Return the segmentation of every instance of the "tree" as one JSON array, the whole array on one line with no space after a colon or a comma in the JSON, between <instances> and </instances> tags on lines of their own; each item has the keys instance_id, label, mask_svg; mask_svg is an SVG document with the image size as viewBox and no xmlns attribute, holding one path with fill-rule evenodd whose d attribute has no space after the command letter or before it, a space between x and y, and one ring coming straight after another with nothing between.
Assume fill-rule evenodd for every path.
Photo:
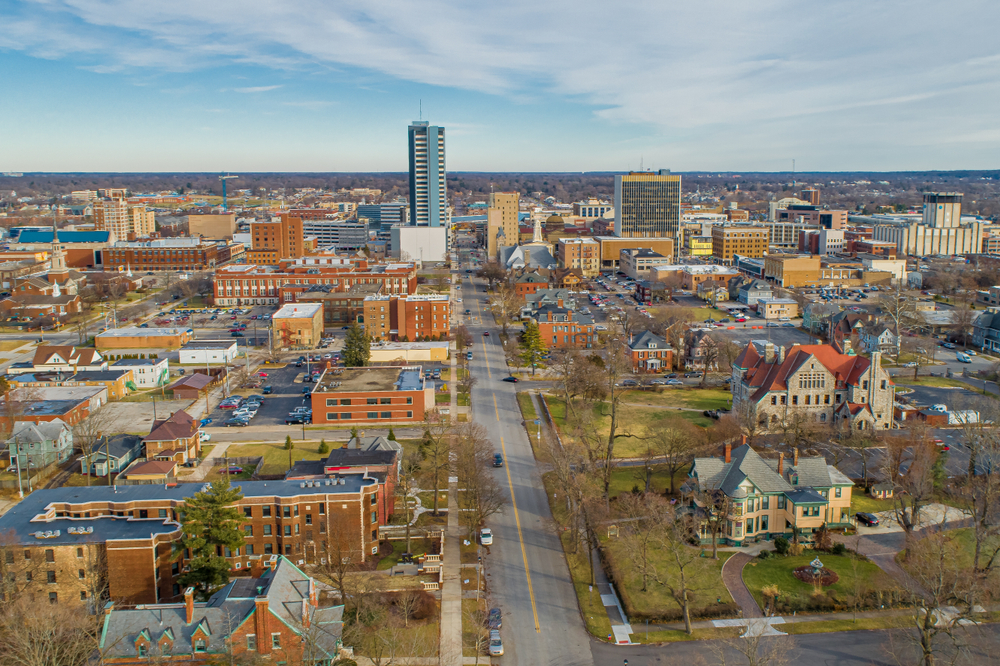
<instances>
[{"instance_id":1,"label":"tree","mask_svg":"<svg viewBox=\"0 0 1000 666\"><path fill-rule=\"evenodd\" d=\"M370 339L366 334L362 326L355 322L350 325L344 344L343 356L345 367L362 367L368 365L370 358Z\"/></svg>"},{"instance_id":2,"label":"tree","mask_svg":"<svg viewBox=\"0 0 1000 666\"><path fill-rule=\"evenodd\" d=\"M520 355L522 363L531 367L533 376L536 368L542 361L542 356L546 353L547 349L544 342L541 338L537 322L529 321L525 323L524 328L519 344L521 351Z\"/></svg>"},{"instance_id":3,"label":"tree","mask_svg":"<svg viewBox=\"0 0 1000 666\"><path fill-rule=\"evenodd\" d=\"M903 281L898 280L892 288L881 290L877 301L879 307L891 325L892 333L899 338L902 329L916 321L916 301L910 292L905 289ZM896 362L899 363L899 354L897 350Z\"/></svg>"},{"instance_id":4,"label":"tree","mask_svg":"<svg viewBox=\"0 0 1000 666\"><path fill-rule=\"evenodd\" d=\"M426 425L420 447L426 468L430 473L433 480L433 489L434 493L432 515L439 516L439 495L441 487L442 475L449 468L452 449L453 426L449 420L444 419L439 415L429 411L425 413Z\"/></svg>"},{"instance_id":5,"label":"tree","mask_svg":"<svg viewBox=\"0 0 1000 666\"><path fill-rule=\"evenodd\" d=\"M666 569L664 573L662 583L681 610L685 625L685 631L689 636L692 632L690 607L694 596L701 589L694 584L698 577L690 575L689 569L701 556L700 550L693 548L690 544L696 537L690 518L677 516L673 509L663 512L669 516L664 519L669 528L663 547L664 551L668 554Z\"/></svg>"},{"instance_id":6,"label":"tree","mask_svg":"<svg viewBox=\"0 0 1000 666\"><path fill-rule=\"evenodd\" d=\"M501 327L504 338L508 336L508 329L511 322L519 320L524 301L523 297L518 293L515 286L509 282L503 281L499 285L492 300L494 308L494 316L497 322Z\"/></svg>"},{"instance_id":7,"label":"tree","mask_svg":"<svg viewBox=\"0 0 1000 666\"><path fill-rule=\"evenodd\" d=\"M461 519L466 525L470 539L474 539L476 530L491 516L500 511L507 502L506 493L491 471L491 462L493 454L493 447L486 429L479 424L471 423L460 424L456 433L457 443L454 465L461 486L464 490L464 500L465 508L460 515Z\"/></svg>"},{"instance_id":8,"label":"tree","mask_svg":"<svg viewBox=\"0 0 1000 666\"><path fill-rule=\"evenodd\" d=\"M416 486L415 481L416 472L421 469L411 454L407 453L406 449L402 449L400 453L401 457L400 466L396 488L397 498L402 500L404 511L406 552L411 552L411 495ZM437 499L437 493L435 489L435 506Z\"/></svg>"},{"instance_id":9,"label":"tree","mask_svg":"<svg viewBox=\"0 0 1000 666\"><path fill-rule=\"evenodd\" d=\"M690 309L679 307L665 307L655 311L652 331L664 338L675 351L672 361L673 365L670 369L679 367L684 347L684 338L688 322L692 320L694 316Z\"/></svg>"},{"instance_id":10,"label":"tree","mask_svg":"<svg viewBox=\"0 0 1000 666\"><path fill-rule=\"evenodd\" d=\"M701 346L702 348L702 360L704 363L704 370L701 377L700 385L703 389L709 373L713 369L717 370L719 365L718 363L721 351L719 341L712 335L708 335L703 338Z\"/></svg>"},{"instance_id":11,"label":"tree","mask_svg":"<svg viewBox=\"0 0 1000 666\"><path fill-rule=\"evenodd\" d=\"M321 542L321 553L319 570L329 579L340 595L341 602L347 609L353 604L347 591L349 575L359 567L363 559L357 532L349 523L349 519L345 516L338 514L330 516L330 525L328 538Z\"/></svg>"},{"instance_id":12,"label":"tree","mask_svg":"<svg viewBox=\"0 0 1000 666\"><path fill-rule=\"evenodd\" d=\"M212 483L208 491L200 491L187 500L180 511L182 537L174 543L174 554L178 555L186 550L190 552L189 571L179 578L180 585L196 587L201 597L207 599L215 589L225 584L229 577L229 564L225 558L217 555L217 549L224 547L234 551L244 545L243 531L240 526L247 520L244 514L233 505L244 497L240 489L231 487L228 477Z\"/></svg>"},{"instance_id":13,"label":"tree","mask_svg":"<svg viewBox=\"0 0 1000 666\"><path fill-rule=\"evenodd\" d=\"M0 666L86 666L92 663L99 663L104 655L124 637L105 636L103 648L99 646L100 633L95 635L91 617L67 604L52 604L33 602L28 598L24 597L16 601L4 603L0 615Z\"/></svg>"},{"instance_id":14,"label":"tree","mask_svg":"<svg viewBox=\"0 0 1000 666\"><path fill-rule=\"evenodd\" d=\"M77 423L72 427L74 447L79 449L81 453L80 460L85 469L84 473L88 487L91 482L90 468L94 461L94 456L100 452L107 444L109 439L120 430L119 420L115 412L104 406ZM109 482L112 477L112 473L109 465L107 470Z\"/></svg>"},{"instance_id":15,"label":"tree","mask_svg":"<svg viewBox=\"0 0 1000 666\"><path fill-rule=\"evenodd\" d=\"M292 458L292 452L294 448L294 444L291 439L290 435L286 435L284 447L288 452L289 462L289 469L290 471L293 465Z\"/></svg>"},{"instance_id":16,"label":"tree","mask_svg":"<svg viewBox=\"0 0 1000 666\"><path fill-rule=\"evenodd\" d=\"M712 555L713 559L718 559L718 542L729 522L729 517L733 509L732 499L720 489L713 487L708 487L695 491L693 498L694 503L704 511L704 519L711 537L713 549Z\"/></svg>"},{"instance_id":17,"label":"tree","mask_svg":"<svg viewBox=\"0 0 1000 666\"><path fill-rule=\"evenodd\" d=\"M967 346L970 334L972 333L973 326L977 313L967 302L958 305L952 309L951 333L955 340L961 339L963 346Z\"/></svg>"},{"instance_id":18,"label":"tree","mask_svg":"<svg viewBox=\"0 0 1000 666\"><path fill-rule=\"evenodd\" d=\"M318 453L324 455L329 453L329 447L325 441L325 439L322 439L318 448ZM290 440L290 437L287 438Z\"/></svg>"},{"instance_id":19,"label":"tree","mask_svg":"<svg viewBox=\"0 0 1000 666\"><path fill-rule=\"evenodd\" d=\"M472 336L467 327L463 324L453 329L453 333L457 351L461 352L468 347L472 346L473 343Z\"/></svg>"},{"instance_id":20,"label":"tree","mask_svg":"<svg viewBox=\"0 0 1000 666\"><path fill-rule=\"evenodd\" d=\"M846 451L852 452L860 458L862 466L863 487L866 491L870 487L869 478L869 465L870 457L873 453L873 448L878 445L873 431L865 430L858 430L851 428L848 422L844 422L844 427L838 429L836 446Z\"/></svg>"},{"instance_id":21,"label":"tree","mask_svg":"<svg viewBox=\"0 0 1000 666\"><path fill-rule=\"evenodd\" d=\"M703 447L703 441L697 427L692 425L672 428L661 428L651 431L647 436L651 449L661 460L670 478L670 495L676 495L676 474L684 467L690 465L694 458Z\"/></svg>"},{"instance_id":22,"label":"tree","mask_svg":"<svg viewBox=\"0 0 1000 666\"><path fill-rule=\"evenodd\" d=\"M621 512L622 518L620 533L623 544L629 555L629 565L638 575L641 582L640 592L647 592L649 579L658 583L662 583L658 566L658 559L654 557L664 546L670 512L669 507L663 497L652 493L622 493L618 498L618 508Z\"/></svg>"},{"instance_id":23,"label":"tree","mask_svg":"<svg viewBox=\"0 0 1000 666\"><path fill-rule=\"evenodd\" d=\"M910 455L909 465L904 474L897 472L895 476L886 476L894 486L893 497L893 516L904 532L908 548L915 531L919 528L922 509L934 499L934 469L941 453L936 444L919 429L913 429L908 440Z\"/></svg>"},{"instance_id":24,"label":"tree","mask_svg":"<svg viewBox=\"0 0 1000 666\"><path fill-rule=\"evenodd\" d=\"M506 280L507 278L507 271L502 267L498 261L490 258L476 276L487 280L489 288L492 292L495 283Z\"/></svg>"}]
</instances>

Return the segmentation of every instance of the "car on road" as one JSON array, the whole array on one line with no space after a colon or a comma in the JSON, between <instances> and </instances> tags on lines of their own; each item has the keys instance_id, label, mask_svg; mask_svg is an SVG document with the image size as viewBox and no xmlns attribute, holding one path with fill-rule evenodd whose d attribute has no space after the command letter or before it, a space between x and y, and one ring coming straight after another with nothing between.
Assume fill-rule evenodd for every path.
<instances>
[{"instance_id":1,"label":"car on road","mask_svg":"<svg viewBox=\"0 0 1000 666\"><path fill-rule=\"evenodd\" d=\"M682 386L684 385L683 381L682 381L678 379L669 379L666 381L666 385L673 386Z\"/></svg>"},{"instance_id":2,"label":"car on road","mask_svg":"<svg viewBox=\"0 0 1000 666\"><path fill-rule=\"evenodd\" d=\"M202 442L210 441L211 440L211 436L209 433L201 432L199 434L199 441Z\"/></svg>"},{"instance_id":3,"label":"car on road","mask_svg":"<svg viewBox=\"0 0 1000 666\"><path fill-rule=\"evenodd\" d=\"M490 331L486 330L488 331L484 331L483 334L484 337L489 337L490 335Z\"/></svg>"},{"instance_id":4,"label":"car on road","mask_svg":"<svg viewBox=\"0 0 1000 666\"><path fill-rule=\"evenodd\" d=\"M948 342L944 342L941 346L946 349L955 349L957 348L955 344L953 343Z\"/></svg>"},{"instance_id":5,"label":"car on road","mask_svg":"<svg viewBox=\"0 0 1000 666\"><path fill-rule=\"evenodd\" d=\"M234 418L227 419L224 424L227 427L242 427L248 425L249 420L243 418L237 417L232 417Z\"/></svg>"},{"instance_id":6,"label":"car on road","mask_svg":"<svg viewBox=\"0 0 1000 666\"><path fill-rule=\"evenodd\" d=\"M520 380L516 377L512 376L510 376L503 378L502 381L512 383L516 383Z\"/></svg>"},{"instance_id":7,"label":"car on road","mask_svg":"<svg viewBox=\"0 0 1000 666\"><path fill-rule=\"evenodd\" d=\"M473 353L471 352L467 352L466 356L466 360L473 360Z\"/></svg>"},{"instance_id":8,"label":"car on road","mask_svg":"<svg viewBox=\"0 0 1000 666\"><path fill-rule=\"evenodd\" d=\"M471 309L466 309L465 311L465 315L471 315Z\"/></svg>"},{"instance_id":9,"label":"car on road","mask_svg":"<svg viewBox=\"0 0 1000 666\"><path fill-rule=\"evenodd\" d=\"M703 373L699 371L693 371L689 372L685 372L684 375L685 378L696 378L701 377Z\"/></svg>"},{"instance_id":10,"label":"car on road","mask_svg":"<svg viewBox=\"0 0 1000 666\"><path fill-rule=\"evenodd\" d=\"M262 392L264 395L268 395L273 393L273 387L270 385L266 385L262 387Z\"/></svg>"},{"instance_id":11,"label":"car on road","mask_svg":"<svg viewBox=\"0 0 1000 666\"><path fill-rule=\"evenodd\" d=\"M504 653L503 643L498 630L491 630L490 633L489 650L490 656L502 656Z\"/></svg>"},{"instance_id":12,"label":"car on road","mask_svg":"<svg viewBox=\"0 0 1000 666\"><path fill-rule=\"evenodd\" d=\"M664 376L668 379L677 379L679 375L678 373L674 372L675 373L670 373Z\"/></svg>"},{"instance_id":13,"label":"car on road","mask_svg":"<svg viewBox=\"0 0 1000 666\"><path fill-rule=\"evenodd\" d=\"M668 380L664 379L656 378L658 379L653 379L648 382L648 385L666 385L668 381Z\"/></svg>"},{"instance_id":14,"label":"car on road","mask_svg":"<svg viewBox=\"0 0 1000 666\"><path fill-rule=\"evenodd\" d=\"M916 362L910 361L912 362L908 362L901 364L901 367L910 368L917 367L918 364Z\"/></svg>"},{"instance_id":15,"label":"car on road","mask_svg":"<svg viewBox=\"0 0 1000 666\"><path fill-rule=\"evenodd\" d=\"M856 512L855 517L858 522L871 527L879 525L879 521L878 517L873 514L865 512Z\"/></svg>"},{"instance_id":16,"label":"car on road","mask_svg":"<svg viewBox=\"0 0 1000 666\"><path fill-rule=\"evenodd\" d=\"M493 457L493 467L503 467L503 457L501 453L495 453Z\"/></svg>"},{"instance_id":17,"label":"car on road","mask_svg":"<svg viewBox=\"0 0 1000 666\"><path fill-rule=\"evenodd\" d=\"M638 386L639 384L638 380L632 379L625 379L620 382L620 386Z\"/></svg>"},{"instance_id":18,"label":"car on road","mask_svg":"<svg viewBox=\"0 0 1000 666\"><path fill-rule=\"evenodd\" d=\"M494 607L489 610L487 620L487 624L490 630L499 630L502 626L502 612L500 608Z\"/></svg>"},{"instance_id":19,"label":"car on road","mask_svg":"<svg viewBox=\"0 0 1000 666\"><path fill-rule=\"evenodd\" d=\"M310 387L303 387L302 392L302 394L309 394L311 391Z\"/></svg>"},{"instance_id":20,"label":"car on road","mask_svg":"<svg viewBox=\"0 0 1000 666\"><path fill-rule=\"evenodd\" d=\"M298 424L306 424L311 423L311 416L304 414L288 414L285 420L285 425Z\"/></svg>"},{"instance_id":21,"label":"car on road","mask_svg":"<svg viewBox=\"0 0 1000 666\"><path fill-rule=\"evenodd\" d=\"M796 327L791 323L784 323L780 325L782 326L780 327L792 328Z\"/></svg>"},{"instance_id":22,"label":"car on road","mask_svg":"<svg viewBox=\"0 0 1000 666\"><path fill-rule=\"evenodd\" d=\"M493 541L493 536L492 532L490 528L482 528L480 531L480 543L485 546L492 545Z\"/></svg>"}]
</instances>

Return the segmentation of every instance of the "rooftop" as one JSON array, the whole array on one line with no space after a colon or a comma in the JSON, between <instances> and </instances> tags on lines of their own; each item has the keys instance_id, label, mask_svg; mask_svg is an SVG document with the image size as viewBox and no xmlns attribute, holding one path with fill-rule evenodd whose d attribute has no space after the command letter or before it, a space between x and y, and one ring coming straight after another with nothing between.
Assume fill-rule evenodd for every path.
<instances>
[{"instance_id":1,"label":"rooftop","mask_svg":"<svg viewBox=\"0 0 1000 666\"><path fill-rule=\"evenodd\" d=\"M237 340L204 340L202 341L190 342L181 347L182 350L206 350L231 349L237 345Z\"/></svg>"},{"instance_id":2,"label":"rooftop","mask_svg":"<svg viewBox=\"0 0 1000 666\"><path fill-rule=\"evenodd\" d=\"M172 336L183 335L193 330L189 328L148 328L128 327L126 328L111 329L100 333L96 337L106 338L125 337L149 337Z\"/></svg>"},{"instance_id":3,"label":"rooftop","mask_svg":"<svg viewBox=\"0 0 1000 666\"><path fill-rule=\"evenodd\" d=\"M371 392L405 390L410 391L423 389L422 368L418 366L397 367L389 366L387 367L370 367L346 368L336 373L326 370L317 383L314 393L331 392Z\"/></svg>"},{"instance_id":4,"label":"rooftop","mask_svg":"<svg viewBox=\"0 0 1000 666\"><path fill-rule=\"evenodd\" d=\"M124 368L140 366L153 366L167 361L166 357L162 359L121 359L111 364L112 367L124 367Z\"/></svg>"},{"instance_id":5,"label":"rooftop","mask_svg":"<svg viewBox=\"0 0 1000 666\"><path fill-rule=\"evenodd\" d=\"M272 316L272 320L279 319L310 318L322 313L322 305L310 303L291 303L284 306Z\"/></svg>"}]
</instances>

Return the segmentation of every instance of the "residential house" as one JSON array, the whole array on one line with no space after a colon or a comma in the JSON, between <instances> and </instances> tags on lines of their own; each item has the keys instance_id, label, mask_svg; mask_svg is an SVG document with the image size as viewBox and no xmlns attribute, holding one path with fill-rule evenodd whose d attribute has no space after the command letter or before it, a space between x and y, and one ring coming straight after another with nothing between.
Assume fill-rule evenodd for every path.
<instances>
[{"instance_id":1,"label":"residential house","mask_svg":"<svg viewBox=\"0 0 1000 666\"><path fill-rule=\"evenodd\" d=\"M899 336L895 335L888 326L881 324L876 324L865 327L860 334L860 342L863 350L869 353L875 351L879 351L885 354L894 355L898 353L900 344Z\"/></svg>"},{"instance_id":2,"label":"residential house","mask_svg":"<svg viewBox=\"0 0 1000 666\"><path fill-rule=\"evenodd\" d=\"M39 470L68 460L73 450L73 438L72 429L60 419L36 423L25 421L17 421L7 444L11 465L17 464L21 470L34 469Z\"/></svg>"},{"instance_id":3,"label":"residential house","mask_svg":"<svg viewBox=\"0 0 1000 666\"><path fill-rule=\"evenodd\" d=\"M548 279L544 277L537 272L526 272L516 279L515 284L515 289L518 295L522 297L535 293L539 290L549 288Z\"/></svg>"},{"instance_id":4,"label":"residential house","mask_svg":"<svg viewBox=\"0 0 1000 666\"><path fill-rule=\"evenodd\" d=\"M150 434L142 439L146 447L146 458L170 459L180 463L200 457L200 445L199 424L185 410L179 410L167 418L154 420Z\"/></svg>"},{"instance_id":5,"label":"residential house","mask_svg":"<svg viewBox=\"0 0 1000 666\"><path fill-rule=\"evenodd\" d=\"M780 536L789 537L797 532L802 540L811 541L813 535L821 526L835 528L851 526L850 507L853 482L821 456L800 458L797 448L793 449L792 460L786 461L784 453L779 453L777 459L765 459L745 443L745 435L742 443L734 449L726 442L723 457L696 458L689 473L690 481L685 484L685 489L699 491L692 501L691 507L696 517L724 506L729 509L718 541L725 545L742 546L750 540L769 539ZM712 543L712 533L707 522L702 520L698 530L702 543Z\"/></svg>"},{"instance_id":6,"label":"residential house","mask_svg":"<svg viewBox=\"0 0 1000 666\"><path fill-rule=\"evenodd\" d=\"M142 456L144 447L142 437L136 435L121 434L110 437L103 437L95 443L92 452L81 457L81 473L102 477L107 476L109 472L116 473L126 468L134 461Z\"/></svg>"},{"instance_id":7,"label":"residential house","mask_svg":"<svg viewBox=\"0 0 1000 666\"><path fill-rule=\"evenodd\" d=\"M737 300L742 303L749 305L755 305L761 300L773 298L773 293L770 284L763 280L759 279L755 279L741 285L738 290L738 295Z\"/></svg>"},{"instance_id":8,"label":"residential house","mask_svg":"<svg viewBox=\"0 0 1000 666\"><path fill-rule=\"evenodd\" d=\"M870 359L856 355L848 347L847 354L834 345L794 345L788 351L767 341L751 341L732 364L731 386L734 412L745 413L754 418L766 429L777 429L796 418L815 423L847 423L852 430L889 429L893 427L894 386L887 371L880 366L881 352L873 352Z\"/></svg>"},{"instance_id":9,"label":"residential house","mask_svg":"<svg viewBox=\"0 0 1000 666\"><path fill-rule=\"evenodd\" d=\"M748 282L748 278L740 274L737 274L729 278L725 285L729 294L728 300L733 301L737 301L739 297L739 292L741 287Z\"/></svg>"},{"instance_id":10,"label":"residential house","mask_svg":"<svg viewBox=\"0 0 1000 666\"><path fill-rule=\"evenodd\" d=\"M594 321L592 316L568 308L549 305L537 309L532 318L538 325L542 342L549 348L563 348L567 347L586 348L591 348L595 340L594 329Z\"/></svg>"},{"instance_id":11,"label":"residential house","mask_svg":"<svg viewBox=\"0 0 1000 666\"><path fill-rule=\"evenodd\" d=\"M757 307L758 315L766 319L796 318L798 315L798 302L792 299L762 298L757 300Z\"/></svg>"},{"instance_id":12,"label":"residential house","mask_svg":"<svg viewBox=\"0 0 1000 666\"><path fill-rule=\"evenodd\" d=\"M283 556L277 555L265 560L257 555L249 577L235 577L205 602L194 602L194 588L186 588L182 602L117 608L113 602L106 606L100 642L103 663L110 664L182 663L186 666L199 666L233 658L241 662L259 659L271 660L279 664L330 664L339 659L342 641L343 605L319 608L319 592L316 582Z\"/></svg>"},{"instance_id":13,"label":"residential house","mask_svg":"<svg viewBox=\"0 0 1000 666\"><path fill-rule=\"evenodd\" d=\"M577 310L576 303L573 292L567 289L540 289L535 292L524 297L525 304L522 310L521 319L531 318L538 309L547 305L552 305Z\"/></svg>"},{"instance_id":14,"label":"residential house","mask_svg":"<svg viewBox=\"0 0 1000 666\"><path fill-rule=\"evenodd\" d=\"M160 359L121 359L110 365L113 370L131 370L132 374L131 380L133 384L132 389L141 388L155 388L165 385L169 380L169 360L165 357Z\"/></svg>"},{"instance_id":15,"label":"residential house","mask_svg":"<svg viewBox=\"0 0 1000 666\"><path fill-rule=\"evenodd\" d=\"M649 331L645 331L637 335L633 335L629 343L631 355L633 372L657 372L672 369L674 352L665 339Z\"/></svg>"},{"instance_id":16,"label":"residential house","mask_svg":"<svg viewBox=\"0 0 1000 666\"><path fill-rule=\"evenodd\" d=\"M98 350L86 348L78 349L72 346L42 345L36 348L32 361L13 364L7 374L35 373L33 372L73 374L80 371L104 371L108 369L108 364Z\"/></svg>"},{"instance_id":17,"label":"residential house","mask_svg":"<svg viewBox=\"0 0 1000 666\"><path fill-rule=\"evenodd\" d=\"M972 344L981 350L986 351L1000 351L1000 311L985 311L977 316L973 325Z\"/></svg>"},{"instance_id":18,"label":"residential house","mask_svg":"<svg viewBox=\"0 0 1000 666\"><path fill-rule=\"evenodd\" d=\"M183 377L167 388L172 391L175 399L185 399L196 400L205 394L215 382L215 378L202 372L194 372Z\"/></svg>"},{"instance_id":19,"label":"residential house","mask_svg":"<svg viewBox=\"0 0 1000 666\"><path fill-rule=\"evenodd\" d=\"M635 294L636 299L645 304L650 305L656 303L663 303L669 301L666 285L664 283L656 281L647 281L643 280L636 283Z\"/></svg>"},{"instance_id":20,"label":"residential house","mask_svg":"<svg viewBox=\"0 0 1000 666\"><path fill-rule=\"evenodd\" d=\"M840 307L836 305L824 303L808 303L803 310L803 319L802 328L813 334L824 334L829 330L830 324L830 318L841 311Z\"/></svg>"},{"instance_id":21,"label":"residential house","mask_svg":"<svg viewBox=\"0 0 1000 666\"><path fill-rule=\"evenodd\" d=\"M718 370L718 363L717 354L712 353L712 348L717 344L711 334L713 329L701 328L686 330L684 339L685 343L684 357L685 369L706 371ZM708 362L708 368L706 368L706 360L713 357L717 357Z\"/></svg>"},{"instance_id":22,"label":"residential house","mask_svg":"<svg viewBox=\"0 0 1000 666\"><path fill-rule=\"evenodd\" d=\"M580 269L571 269L563 268L552 271L551 280L556 288L565 289L578 289L583 282Z\"/></svg>"},{"instance_id":23,"label":"residential house","mask_svg":"<svg viewBox=\"0 0 1000 666\"><path fill-rule=\"evenodd\" d=\"M841 339L850 339L852 334L856 332L860 335L862 330L865 326L875 322L875 317L867 313L861 313L845 310L830 317L830 324L832 327L831 335Z\"/></svg>"},{"instance_id":24,"label":"residential house","mask_svg":"<svg viewBox=\"0 0 1000 666\"><path fill-rule=\"evenodd\" d=\"M706 281L698 284L697 292L697 296L707 302L713 303L726 302L730 300L730 291L727 287L722 286L715 282Z\"/></svg>"}]
</instances>

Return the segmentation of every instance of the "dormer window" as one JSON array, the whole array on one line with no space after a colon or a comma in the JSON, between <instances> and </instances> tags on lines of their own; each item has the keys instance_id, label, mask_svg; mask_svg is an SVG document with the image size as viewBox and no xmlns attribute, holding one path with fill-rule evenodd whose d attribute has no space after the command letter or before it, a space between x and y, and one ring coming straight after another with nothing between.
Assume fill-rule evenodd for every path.
<instances>
[{"instance_id":1,"label":"dormer window","mask_svg":"<svg viewBox=\"0 0 1000 666\"><path fill-rule=\"evenodd\" d=\"M204 638L196 638L193 642L193 649L195 653L204 653L206 650L206 642Z\"/></svg>"},{"instance_id":2,"label":"dormer window","mask_svg":"<svg viewBox=\"0 0 1000 666\"><path fill-rule=\"evenodd\" d=\"M136 648L137 656L144 659L147 655L147 645L144 643L137 643Z\"/></svg>"}]
</instances>

